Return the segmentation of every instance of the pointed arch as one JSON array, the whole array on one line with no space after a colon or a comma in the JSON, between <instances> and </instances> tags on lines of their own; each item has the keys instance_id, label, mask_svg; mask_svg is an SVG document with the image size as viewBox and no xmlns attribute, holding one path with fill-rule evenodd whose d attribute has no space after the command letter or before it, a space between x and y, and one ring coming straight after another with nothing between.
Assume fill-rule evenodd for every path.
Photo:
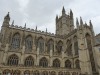
<instances>
[{"instance_id":1,"label":"pointed arch","mask_svg":"<svg viewBox=\"0 0 100 75\"><path fill-rule=\"evenodd\" d=\"M78 69L80 69L80 64L78 58L75 62L75 67Z\"/></svg>"},{"instance_id":2,"label":"pointed arch","mask_svg":"<svg viewBox=\"0 0 100 75\"><path fill-rule=\"evenodd\" d=\"M15 49L20 48L20 34L18 32L14 34L12 38L11 47Z\"/></svg>"},{"instance_id":3,"label":"pointed arch","mask_svg":"<svg viewBox=\"0 0 100 75\"><path fill-rule=\"evenodd\" d=\"M78 55L78 43L76 34L73 38L74 42L74 47L75 55Z\"/></svg>"},{"instance_id":4,"label":"pointed arch","mask_svg":"<svg viewBox=\"0 0 100 75\"><path fill-rule=\"evenodd\" d=\"M8 69L7 69L3 71L3 75L6 75L11 74L11 71Z\"/></svg>"},{"instance_id":5,"label":"pointed arch","mask_svg":"<svg viewBox=\"0 0 100 75\"><path fill-rule=\"evenodd\" d=\"M92 47L92 39L90 34L88 33L87 32L85 36L86 38L87 46L89 53L90 61L92 69L92 72L96 72L96 67L94 57Z\"/></svg>"},{"instance_id":6,"label":"pointed arch","mask_svg":"<svg viewBox=\"0 0 100 75\"><path fill-rule=\"evenodd\" d=\"M60 40L57 44L57 52L60 53L61 53L61 52L63 49L63 42Z\"/></svg>"},{"instance_id":7,"label":"pointed arch","mask_svg":"<svg viewBox=\"0 0 100 75\"><path fill-rule=\"evenodd\" d=\"M25 60L24 65L28 67L34 66L34 58L32 56L28 56Z\"/></svg>"},{"instance_id":8,"label":"pointed arch","mask_svg":"<svg viewBox=\"0 0 100 75\"><path fill-rule=\"evenodd\" d=\"M50 75L56 75L56 72L55 71L51 71Z\"/></svg>"},{"instance_id":9,"label":"pointed arch","mask_svg":"<svg viewBox=\"0 0 100 75\"><path fill-rule=\"evenodd\" d=\"M60 67L60 60L59 59L55 59L54 61L53 59L53 67Z\"/></svg>"},{"instance_id":10,"label":"pointed arch","mask_svg":"<svg viewBox=\"0 0 100 75\"><path fill-rule=\"evenodd\" d=\"M39 52L42 53L44 52L44 39L41 37L39 37L38 40L38 44Z\"/></svg>"},{"instance_id":11,"label":"pointed arch","mask_svg":"<svg viewBox=\"0 0 100 75\"><path fill-rule=\"evenodd\" d=\"M47 43L47 52L51 52L49 51L52 50L54 51L54 42L51 38Z\"/></svg>"},{"instance_id":12,"label":"pointed arch","mask_svg":"<svg viewBox=\"0 0 100 75\"><path fill-rule=\"evenodd\" d=\"M48 75L48 72L47 71L43 71L42 74L43 75Z\"/></svg>"},{"instance_id":13,"label":"pointed arch","mask_svg":"<svg viewBox=\"0 0 100 75\"><path fill-rule=\"evenodd\" d=\"M30 75L30 71L29 70L25 70L27 71L24 71L24 75Z\"/></svg>"},{"instance_id":14,"label":"pointed arch","mask_svg":"<svg viewBox=\"0 0 100 75\"><path fill-rule=\"evenodd\" d=\"M33 40L32 36L30 35L28 35L25 40L25 50L27 51L32 50Z\"/></svg>"},{"instance_id":15,"label":"pointed arch","mask_svg":"<svg viewBox=\"0 0 100 75\"><path fill-rule=\"evenodd\" d=\"M19 61L19 59L17 55L15 54L12 55L8 57L7 65L13 66L17 66Z\"/></svg>"},{"instance_id":16,"label":"pointed arch","mask_svg":"<svg viewBox=\"0 0 100 75\"><path fill-rule=\"evenodd\" d=\"M72 64L70 60L66 60L65 63L65 68L67 68L71 69Z\"/></svg>"},{"instance_id":17,"label":"pointed arch","mask_svg":"<svg viewBox=\"0 0 100 75\"><path fill-rule=\"evenodd\" d=\"M48 67L48 60L44 57L42 58L41 58L39 62L39 66L46 67Z\"/></svg>"},{"instance_id":18,"label":"pointed arch","mask_svg":"<svg viewBox=\"0 0 100 75\"><path fill-rule=\"evenodd\" d=\"M37 70L33 72L33 75L40 75L39 71Z\"/></svg>"},{"instance_id":19,"label":"pointed arch","mask_svg":"<svg viewBox=\"0 0 100 75\"><path fill-rule=\"evenodd\" d=\"M63 75L63 72L61 71L57 74L59 75Z\"/></svg>"}]
</instances>

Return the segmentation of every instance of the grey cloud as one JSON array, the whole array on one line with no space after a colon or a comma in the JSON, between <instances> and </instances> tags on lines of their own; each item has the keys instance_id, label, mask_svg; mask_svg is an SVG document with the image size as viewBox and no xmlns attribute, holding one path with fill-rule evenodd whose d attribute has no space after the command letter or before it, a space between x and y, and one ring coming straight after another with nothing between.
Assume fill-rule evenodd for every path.
<instances>
[{"instance_id":1,"label":"grey cloud","mask_svg":"<svg viewBox=\"0 0 100 75\"><path fill-rule=\"evenodd\" d=\"M12 13L10 13L11 15L11 20L13 20L14 19L16 24L20 25L24 25L25 21L27 23L27 27L34 28L35 28L36 25L38 25L38 29L44 30L45 32L45 28L48 28L49 33L50 32L54 32L55 30L55 20L56 14L61 15L61 11L63 6L65 6L66 12L67 14L69 11L69 9L72 9L74 14L74 18L82 16L83 20L87 22L91 19L93 23L94 27L94 31L95 29L96 33L99 33L100 31L98 28L100 27L99 25L100 23L98 16L100 16L100 10L99 5L100 1L98 0L83 0L85 1L79 0L41 0L43 1L39 0L29 0L28 4L26 3L27 5L25 7L21 8L21 3L20 2L24 3L23 1L25 0L20 1L16 0L0 0L1 1L0 4L0 16L1 16L0 20L0 24L2 23L3 19L3 18L8 11ZM21 12L20 8L21 9L23 10Z\"/></svg>"}]
</instances>

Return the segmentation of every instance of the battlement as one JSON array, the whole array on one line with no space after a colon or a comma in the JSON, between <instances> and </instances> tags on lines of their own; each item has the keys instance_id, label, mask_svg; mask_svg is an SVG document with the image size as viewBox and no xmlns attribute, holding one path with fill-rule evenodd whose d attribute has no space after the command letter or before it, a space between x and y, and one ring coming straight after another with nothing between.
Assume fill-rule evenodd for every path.
<instances>
[{"instance_id":1,"label":"battlement","mask_svg":"<svg viewBox=\"0 0 100 75\"><path fill-rule=\"evenodd\" d=\"M26 31L32 32L40 34L42 34L50 36L56 36L54 35L56 34L45 31L43 31L35 29L32 29L20 26L16 25L11 25L8 27L13 28Z\"/></svg>"}]
</instances>

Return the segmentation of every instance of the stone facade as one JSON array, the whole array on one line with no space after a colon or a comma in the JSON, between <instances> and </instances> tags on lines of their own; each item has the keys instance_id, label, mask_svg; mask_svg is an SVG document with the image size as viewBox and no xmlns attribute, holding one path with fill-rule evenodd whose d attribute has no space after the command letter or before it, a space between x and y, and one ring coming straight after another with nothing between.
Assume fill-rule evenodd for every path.
<instances>
[{"instance_id":1,"label":"stone facade","mask_svg":"<svg viewBox=\"0 0 100 75\"><path fill-rule=\"evenodd\" d=\"M69 15L67 15L65 10L63 6L62 12L62 16L58 17L57 15L56 20L56 34L50 33L42 31L35 29L26 28L26 25L23 27L15 25L14 26L14 22L11 24L9 24L10 20L10 17L9 12L4 18L4 19L1 30L0 37L0 71L2 74L3 75L83 75L97 75L98 71L97 64L95 57L94 50L95 50L93 46L94 46L94 32L93 27L91 22L90 20L89 25L83 23L81 16L80 19L80 24L76 18L76 28L74 28L74 22L73 13L71 9Z\"/></svg>"}]
</instances>

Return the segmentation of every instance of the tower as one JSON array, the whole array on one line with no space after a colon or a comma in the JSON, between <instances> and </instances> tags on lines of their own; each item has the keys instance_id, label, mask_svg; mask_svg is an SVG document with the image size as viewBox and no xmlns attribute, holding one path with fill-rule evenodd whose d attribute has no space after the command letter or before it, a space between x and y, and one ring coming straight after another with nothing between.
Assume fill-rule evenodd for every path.
<instances>
[{"instance_id":1,"label":"tower","mask_svg":"<svg viewBox=\"0 0 100 75\"><path fill-rule=\"evenodd\" d=\"M56 34L59 35L66 35L71 32L74 28L74 25L73 14L72 10L70 10L70 14L67 15L64 7L63 7L62 11L62 15L60 17L56 16Z\"/></svg>"}]
</instances>

